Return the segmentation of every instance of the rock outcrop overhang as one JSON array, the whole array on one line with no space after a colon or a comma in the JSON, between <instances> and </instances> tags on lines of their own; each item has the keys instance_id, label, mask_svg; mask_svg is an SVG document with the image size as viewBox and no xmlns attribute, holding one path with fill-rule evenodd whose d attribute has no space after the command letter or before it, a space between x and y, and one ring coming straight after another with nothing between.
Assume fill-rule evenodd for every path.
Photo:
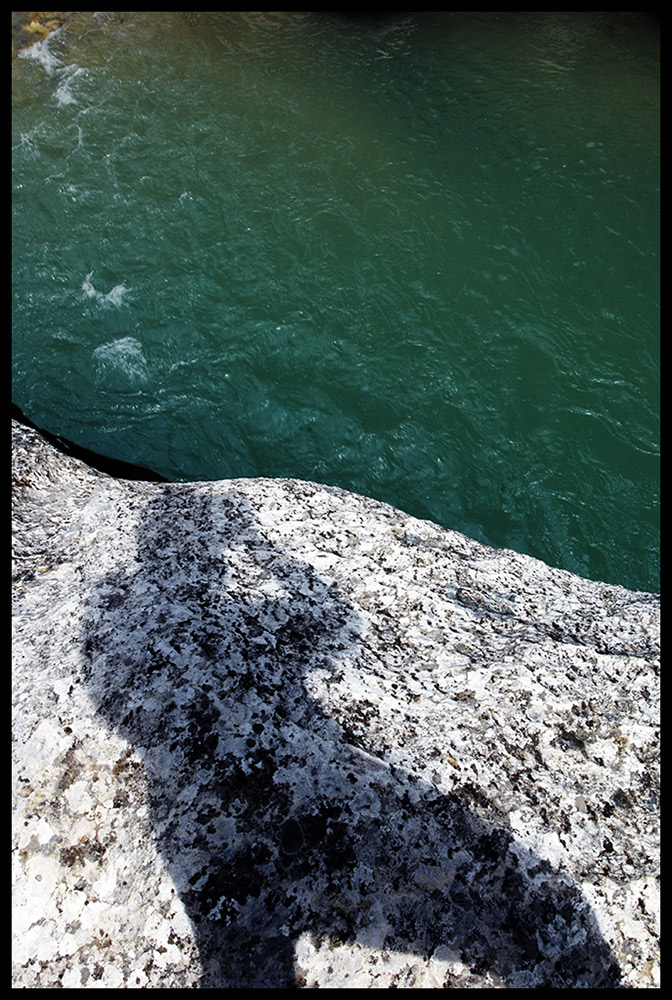
<instances>
[{"instance_id":1,"label":"rock outcrop overhang","mask_svg":"<svg viewBox=\"0 0 672 1000\"><path fill-rule=\"evenodd\" d=\"M181 484L124 480L106 475L53 446L35 429L13 422L15 568L13 621L14 873L13 987L642 988L658 986L658 597L582 579L511 551L497 550L343 490L293 480L242 480Z\"/></svg>"}]
</instances>

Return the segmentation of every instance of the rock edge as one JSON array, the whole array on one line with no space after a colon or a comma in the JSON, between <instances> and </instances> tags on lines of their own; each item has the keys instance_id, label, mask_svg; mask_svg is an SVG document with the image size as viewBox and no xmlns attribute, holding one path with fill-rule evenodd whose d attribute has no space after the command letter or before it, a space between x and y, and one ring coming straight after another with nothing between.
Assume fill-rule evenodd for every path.
<instances>
[{"instance_id":1,"label":"rock edge","mask_svg":"<svg viewBox=\"0 0 672 1000\"><path fill-rule=\"evenodd\" d=\"M589 581L512 552L495 549L346 491L288 479L176 484L115 479L54 448L36 429L13 422L15 571L13 620L14 908L14 987L179 987L649 988L658 986L658 680L659 598Z\"/></svg>"}]
</instances>

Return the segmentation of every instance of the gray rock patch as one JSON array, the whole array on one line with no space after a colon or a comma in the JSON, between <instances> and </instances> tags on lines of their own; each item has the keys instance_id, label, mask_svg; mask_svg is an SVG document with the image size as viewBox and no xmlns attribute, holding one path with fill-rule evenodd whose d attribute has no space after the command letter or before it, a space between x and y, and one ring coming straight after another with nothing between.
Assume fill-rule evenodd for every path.
<instances>
[{"instance_id":1,"label":"gray rock patch","mask_svg":"<svg viewBox=\"0 0 672 1000\"><path fill-rule=\"evenodd\" d=\"M14 423L14 987L87 987L648 988L658 986L658 598L580 579L519 554L490 548L366 498L310 483L279 479L174 484L116 480L57 450L33 429Z\"/></svg>"}]
</instances>

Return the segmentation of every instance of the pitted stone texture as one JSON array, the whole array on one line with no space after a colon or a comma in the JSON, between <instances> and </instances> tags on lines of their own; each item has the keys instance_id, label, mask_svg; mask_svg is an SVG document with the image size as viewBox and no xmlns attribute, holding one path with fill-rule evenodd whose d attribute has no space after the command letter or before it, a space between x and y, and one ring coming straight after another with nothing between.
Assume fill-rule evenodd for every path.
<instances>
[{"instance_id":1,"label":"pitted stone texture","mask_svg":"<svg viewBox=\"0 0 672 1000\"><path fill-rule=\"evenodd\" d=\"M490 548L376 502L333 488L289 480L238 480L214 483L160 484L114 480L53 449L33 430L13 424L15 481L14 694L14 987L52 987L604 988L657 986L658 760L658 598L586 581L522 555Z\"/></svg>"}]
</instances>

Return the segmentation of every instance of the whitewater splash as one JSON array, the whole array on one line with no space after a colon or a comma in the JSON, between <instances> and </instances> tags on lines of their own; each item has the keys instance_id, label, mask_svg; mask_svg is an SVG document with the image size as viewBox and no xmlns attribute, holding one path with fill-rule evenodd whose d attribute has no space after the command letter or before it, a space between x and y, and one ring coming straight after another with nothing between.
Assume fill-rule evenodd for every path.
<instances>
[{"instance_id":1,"label":"whitewater splash","mask_svg":"<svg viewBox=\"0 0 672 1000\"><path fill-rule=\"evenodd\" d=\"M147 383L149 379L149 370L146 358L144 356L141 343L135 337L128 336L103 344L94 350L93 357L96 364L98 379L104 384L106 389L117 389L126 390L130 388L136 388Z\"/></svg>"},{"instance_id":2,"label":"whitewater splash","mask_svg":"<svg viewBox=\"0 0 672 1000\"><path fill-rule=\"evenodd\" d=\"M60 29L57 29L41 40L36 42L27 48L21 50L18 54L19 58L32 60L40 64L48 75L53 75L57 70L61 68L62 64L55 54L51 50L51 45L54 39L58 36Z\"/></svg>"},{"instance_id":3,"label":"whitewater splash","mask_svg":"<svg viewBox=\"0 0 672 1000\"><path fill-rule=\"evenodd\" d=\"M20 58L31 60L39 64L49 77L60 77L61 81L53 95L56 102L61 106L74 104L78 101L72 89L73 83L79 78L86 75L86 69L73 63L64 67L63 63L51 48L52 43L59 35L59 28L43 39L22 50L18 54Z\"/></svg>"},{"instance_id":4,"label":"whitewater splash","mask_svg":"<svg viewBox=\"0 0 672 1000\"><path fill-rule=\"evenodd\" d=\"M99 292L92 284L90 280L95 272L91 271L87 276L82 285L82 289L88 298L94 298L100 303L118 307L122 305L125 296L129 290L123 283L115 286L107 293Z\"/></svg>"},{"instance_id":5,"label":"whitewater splash","mask_svg":"<svg viewBox=\"0 0 672 1000\"><path fill-rule=\"evenodd\" d=\"M62 80L55 92L54 97L58 104L62 106L69 105L77 103L77 99L72 90L72 86L77 79L86 75L86 70L74 64L64 68L62 74Z\"/></svg>"}]
</instances>

